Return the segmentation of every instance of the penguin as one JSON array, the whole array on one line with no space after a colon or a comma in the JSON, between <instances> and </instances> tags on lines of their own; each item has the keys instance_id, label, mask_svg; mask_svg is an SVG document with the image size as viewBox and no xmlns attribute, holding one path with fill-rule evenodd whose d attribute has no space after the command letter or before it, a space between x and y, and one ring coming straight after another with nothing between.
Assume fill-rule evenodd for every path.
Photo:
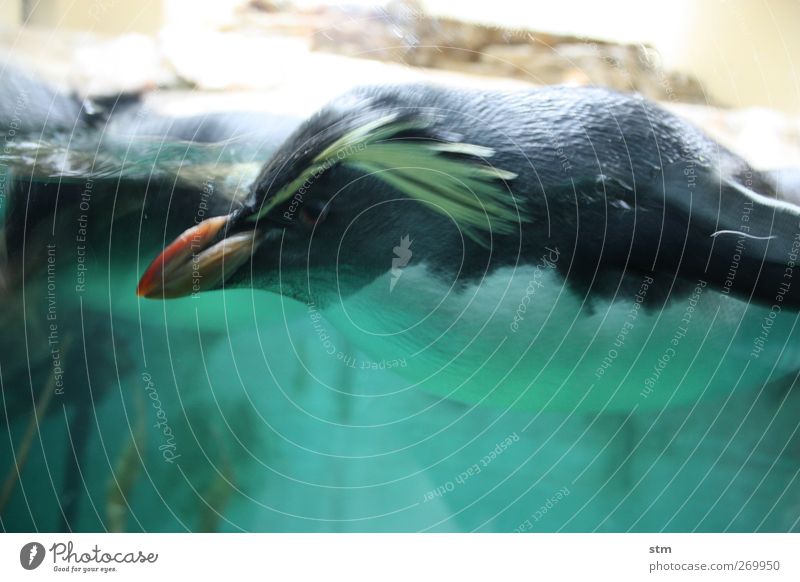
<instances>
[{"instance_id":1,"label":"penguin","mask_svg":"<svg viewBox=\"0 0 800 582\"><path fill-rule=\"evenodd\" d=\"M546 87L509 92L456 89L428 84L356 88L331 102L299 127L263 166L242 207L192 226L157 256L138 282L138 296L155 299L178 298L200 292L246 288L268 291L307 305L375 359L407 376L409 389L421 388L467 404L542 410L614 412L663 408L762 385L800 369L795 327L800 291L796 262L800 246L800 207L777 196L773 181L685 121L640 96L600 88Z\"/></svg>"}]
</instances>

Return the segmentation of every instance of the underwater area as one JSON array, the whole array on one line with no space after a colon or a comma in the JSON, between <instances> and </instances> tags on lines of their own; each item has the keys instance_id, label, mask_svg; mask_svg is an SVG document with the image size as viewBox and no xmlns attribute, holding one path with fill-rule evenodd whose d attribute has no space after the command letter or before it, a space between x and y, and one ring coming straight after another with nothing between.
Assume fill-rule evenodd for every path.
<instances>
[{"instance_id":1,"label":"underwater area","mask_svg":"<svg viewBox=\"0 0 800 582\"><path fill-rule=\"evenodd\" d=\"M290 298L262 289L230 288L200 293L204 273L194 273L195 293L163 301L137 296L137 286L152 261L190 226L241 209L264 164L305 118L265 102L256 110L231 103L214 112L195 113L183 87L111 95L85 100L51 87L17 61L0 62L0 530L13 532L800 532L800 371L798 312L713 294L705 280L693 281L688 293L670 301L656 295L651 278L637 273L630 296L621 295L606 306L565 297L565 285L551 274L569 258L567 249L550 247L524 268L510 270L496 301L497 283L433 288L413 253L444 235L424 226L391 233L395 245L380 249L387 271L342 305ZM800 180L792 173L778 189L785 200L800 201ZM561 171L571 149L556 141L551 162ZM377 306L355 311L368 291ZM309 86L296 85L297 100L308 98ZM462 156L465 144L458 143L445 153Z\"/></svg>"},{"instance_id":2,"label":"underwater area","mask_svg":"<svg viewBox=\"0 0 800 582\"><path fill-rule=\"evenodd\" d=\"M741 393L663 412L593 415L534 414L463 405L409 389L389 371L359 372L322 353L316 336L292 345L291 331L309 333L305 308L241 291L142 307L129 291L136 277L116 279L129 293L110 291L106 274L99 268L86 274L99 283L96 291L73 299L59 289L59 342L64 373L73 379L59 395L45 382L34 383L37 406L50 397L31 439L29 413L10 418L6 429L19 461L27 440L27 461L2 516L6 531L200 531L743 531L796 529L795 464L789 447L797 421L783 394L765 391ZM29 379L23 350L21 380L7 374L15 362L2 362L5 413L30 406L32 379L49 376L51 361L32 362ZM288 354L317 355L313 376ZM353 349L331 330L330 339L340 350ZM5 447L2 466L13 466L14 458ZM352 356L359 366L369 358L354 350ZM111 306L107 312L86 309L88 304ZM46 294L34 298L45 305Z\"/></svg>"}]
</instances>

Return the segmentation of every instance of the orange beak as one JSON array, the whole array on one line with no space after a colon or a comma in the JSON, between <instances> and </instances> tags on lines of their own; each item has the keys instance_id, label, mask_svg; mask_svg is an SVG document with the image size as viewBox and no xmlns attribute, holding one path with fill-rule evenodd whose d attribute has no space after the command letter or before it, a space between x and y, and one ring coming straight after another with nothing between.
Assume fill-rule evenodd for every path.
<instances>
[{"instance_id":1,"label":"orange beak","mask_svg":"<svg viewBox=\"0 0 800 582\"><path fill-rule=\"evenodd\" d=\"M137 296L155 299L162 299L183 297L216 288L240 267L251 258L258 244L258 230L237 233L216 242L218 233L228 222L231 216L220 216L208 219L187 230L168 246L164 250L150 265L140 280L137 289Z\"/></svg>"}]
</instances>

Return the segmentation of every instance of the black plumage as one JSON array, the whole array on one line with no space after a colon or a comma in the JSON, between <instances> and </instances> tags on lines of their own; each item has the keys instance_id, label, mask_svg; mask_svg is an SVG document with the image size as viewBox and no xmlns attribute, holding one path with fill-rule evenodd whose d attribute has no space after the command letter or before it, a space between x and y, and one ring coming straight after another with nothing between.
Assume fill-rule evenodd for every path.
<instances>
[{"instance_id":1,"label":"black plumage","mask_svg":"<svg viewBox=\"0 0 800 582\"><path fill-rule=\"evenodd\" d=\"M396 211L385 202L408 196L343 160L316 177L298 206L307 208L306 223L315 221L315 206L331 211L312 230L302 223L303 212L286 229L286 202L258 219L264 233L283 231L283 245L259 245L252 264L257 287L275 288L278 262L301 276L308 270L329 275L334 268L348 271L347 283L355 290L386 271L385 256L369 250L391 248L402 234L420 228L441 233L437 239L417 242L416 256L449 279L457 270L460 283L473 282L498 268L536 262L546 245L557 246L567 258L556 267L573 290L596 299L635 289L642 274L654 275L658 291L650 294L647 301L661 304L666 296L683 297L697 279L707 280L714 288L766 303L775 302L798 229L798 207L778 202L772 181L688 123L643 98L597 88L548 87L514 92L458 90L420 85L360 88L332 102L299 129L264 167L242 212L236 212L226 232L241 230L277 192L307 168L315 156L352 130L386 115L426 120L425 127L402 132L393 139L472 144L492 149L491 166L515 172L517 178L507 181L508 195L521 210L518 230L509 234L492 232L490 246L465 239L449 218L423 204L411 203ZM307 300L312 292L284 276L282 291ZM227 277L228 286L253 284L247 268ZM786 305L800 306L800 286L794 284L782 297ZM384 204L366 220L353 221L362 211ZM736 256L736 275L729 276Z\"/></svg>"}]
</instances>

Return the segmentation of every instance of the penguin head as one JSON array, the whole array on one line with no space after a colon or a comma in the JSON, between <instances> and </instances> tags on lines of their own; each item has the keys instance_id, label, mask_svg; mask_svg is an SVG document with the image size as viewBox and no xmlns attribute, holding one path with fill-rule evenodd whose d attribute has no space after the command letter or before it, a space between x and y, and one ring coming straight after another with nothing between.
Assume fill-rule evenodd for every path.
<instances>
[{"instance_id":1,"label":"penguin head","mask_svg":"<svg viewBox=\"0 0 800 582\"><path fill-rule=\"evenodd\" d=\"M439 260L453 250L456 261L468 253L467 247L486 248L487 233L499 236L519 229L521 214L507 183L517 175L491 165L492 148L464 143L442 131L447 121L420 109L405 109L394 104L344 100L327 107L300 127L262 168L244 205L228 215L209 219L187 230L153 262L140 281L137 294L151 298L172 298L215 289L242 287L261 288L306 302L324 303L350 294L387 272L413 250L416 261Z\"/></svg>"}]
</instances>

